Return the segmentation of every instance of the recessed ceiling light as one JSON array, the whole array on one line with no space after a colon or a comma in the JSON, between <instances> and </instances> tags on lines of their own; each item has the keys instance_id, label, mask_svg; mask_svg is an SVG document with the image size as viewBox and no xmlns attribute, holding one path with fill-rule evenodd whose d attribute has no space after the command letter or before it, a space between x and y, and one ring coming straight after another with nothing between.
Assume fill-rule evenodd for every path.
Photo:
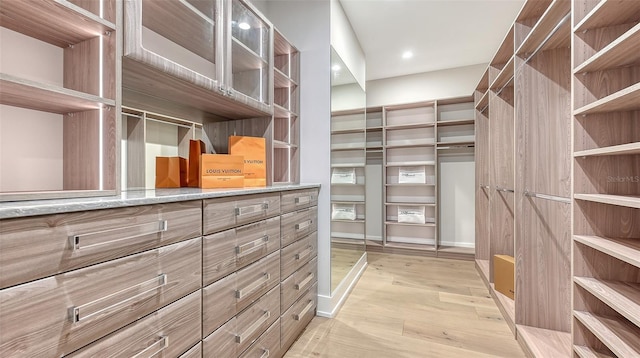
<instances>
[{"instance_id":1,"label":"recessed ceiling light","mask_svg":"<svg viewBox=\"0 0 640 358\"><path fill-rule=\"evenodd\" d=\"M252 27L247 23L245 22L240 22L238 25L239 28L243 30L248 30Z\"/></svg>"},{"instance_id":2,"label":"recessed ceiling light","mask_svg":"<svg viewBox=\"0 0 640 358\"><path fill-rule=\"evenodd\" d=\"M405 59L409 59L413 57L413 52L411 51L406 51L402 53L402 58Z\"/></svg>"},{"instance_id":3,"label":"recessed ceiling light","mask_svg":"<svg viewBox=\"0 0 640 358\"><path fill-rule=\"evenodd\" d=\"M339 71L341 70L341 66L337 64L335 65L334 65L330 68L335 72Z\"/></svg>"}]
</instances>

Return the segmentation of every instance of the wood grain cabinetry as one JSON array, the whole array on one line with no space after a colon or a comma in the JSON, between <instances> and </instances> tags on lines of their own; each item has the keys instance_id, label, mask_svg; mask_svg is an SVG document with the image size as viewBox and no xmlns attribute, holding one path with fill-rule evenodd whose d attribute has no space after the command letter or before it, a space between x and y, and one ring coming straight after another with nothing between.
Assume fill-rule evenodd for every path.
<instances>
[{"instance_id":1,"label":"wood grain cabinetry","mask_svg":"<svg viewBox=\"0 0 640 358\"><path fill-rule=\"evenodd\" d=\"M121 209L113 209L3 220L0 229L0 265L3 269L0 279L0 288L6 287L83 267L192 238L201 236L201 201L189 201L179 203L139 206Z\"/></svg>"},{"instance_id":2,"label":"wood grain cabinetry","mask_svg":"<svg viewBox=\"0 0 640 358\"><path fill-rule=\"evenodd\" d=\"M573 262L573 314L572 323L574 357L597 355L609 357L628 357L640 355L638 340L640 336L640 261L640 198L640 57L637 50L640 46L640 3L633 1L573 1L572 43L573 73L572 82L573 112Z\"/></svg>"},{"instance_id":3,"label":"wood grain cabinetry","mask_svg":"<svg viewBox=\"0 0 640 358\"><path fill-rule=\"evenodd\" d=\"M209 199L5 219L0 222L0 270L3 274L0 297L0 356L77 357L110 355L119 356L161 356L190 358L214 356L249 357L281 357L289 346L281 348L281 323L283 314L293 307L305 319L287 328L287 344L291 344L315 313L317 290L309 293L317 281L317 227L310 224L288 237L286 246L282 248L280 206L281 198L293 208L298 204L299 209L287 213L294 221L285 223L286 230L316 219L318 188L306 189ZM235 213L245 214L244 209L270 202L269 209L236 220ZM229 212L233 222L220 227L212 219ZM210 234L203 237L203 223L209 223ZM288 262L281 265L281 257Z\"/></svg>"},{"instance_id":4,"label":"wood grain cabinetry","mask_svg":"<svg viewBox=\"0 0 640 358\"><path fill-rule=\"evenodd\" d=\"M156 310L200 288L202 275L201 258L201 239L197 238L78 270L0 290L0 308L2 312L0 350L3 356L12 356L15 349L32 356L58 356L67 354ZM47 332L40 335L33 335L32 332Z\"/></svg>"},{"instance_id":5,"label":"wood grain cabinetry","mask_svg":"<svg viewBox=\"0 0 640 358\"><path fill-rule=\"evenodd\" d=\"M143 102L145 97L156 97L228 118L235 119L271 115L273 109L270 89L272 81L271 71L272 57L271 45L272 25L248 4L238 0L229 0L208 2L171 0L160 3L147 0L124 0L125 37L123 65L123 84L128 90L125 102Z\"/></svg>"},{"instance_id":6,"label":"wood grain cabinetry","mask_svg":"<svg viewBox=\"0 0 640 358\"><path fill-rule=\"evenodd\" d=\"M272 217L280 214L280 195L276 194L260 194L240 197L231 197L222 199L210 199L204 200L203 211L203 229L205 234L209 234L246 223Z\"/></svg>"},{"instance_id":7,"label":"wood grain cabinetry","mask_svg":"<svg viewBox=\"0 0 640 358\"><path fill-rule=\"evenodd\" d=\"M0 4L2 43L1 51L7 54L0 68L0 109L3 120L10 124L4 127L0 143L0 151L15 153L2 159L2 185L0 189L0 201L79 196L96 196L114 194L117 189L116 165L118 154L116 119L120 104L119 75L117 56L120 52L121 42L116 22L118 11L117 0L100 0L93 2L49 1L4 1ZM27 146L22 133L31 133ZM97 11L98 4L103 11ZM16 151L19 147L28 149Z\"/></svg>"}]
</instances>

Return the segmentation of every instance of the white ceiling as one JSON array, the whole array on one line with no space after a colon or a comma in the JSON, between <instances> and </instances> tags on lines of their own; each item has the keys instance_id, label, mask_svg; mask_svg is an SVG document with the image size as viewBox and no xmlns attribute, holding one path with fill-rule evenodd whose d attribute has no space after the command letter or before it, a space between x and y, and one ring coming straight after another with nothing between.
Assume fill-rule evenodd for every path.
<instances>
[{"instance_id":1,"label":"white ceiling","mask_svg":"<svg viewBox=\"0 0 640 358\"><path fill-rule=\"evenodd\" d=\"M493 56L525 0L339 0L356 34L366 56L366 80L371 80L483 63L488 63ZM402 59L402 53L410 49L414 54L413 58L406 60Z\"/></svg>"}]
</instances>

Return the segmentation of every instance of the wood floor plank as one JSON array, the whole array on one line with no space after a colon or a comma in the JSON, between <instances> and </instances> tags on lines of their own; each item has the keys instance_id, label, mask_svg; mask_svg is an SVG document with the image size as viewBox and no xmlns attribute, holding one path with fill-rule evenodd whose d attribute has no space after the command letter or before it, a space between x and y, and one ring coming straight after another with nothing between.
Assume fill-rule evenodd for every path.
<instances>
[{"instance_id":1,"label":"wood floor plank","mask_svg":"<svg viewBox=\"0 0 640 358\"><path fill-rule=\"evenodd\" d=\"M310 357L331 358L366 358L479 357L525 357L479 276L472 261L463 261L368 252L369 265L336 317L332 319L315 317L302 335L286 354L284 358L306 358Z\"/></svg>"}]
</instances>

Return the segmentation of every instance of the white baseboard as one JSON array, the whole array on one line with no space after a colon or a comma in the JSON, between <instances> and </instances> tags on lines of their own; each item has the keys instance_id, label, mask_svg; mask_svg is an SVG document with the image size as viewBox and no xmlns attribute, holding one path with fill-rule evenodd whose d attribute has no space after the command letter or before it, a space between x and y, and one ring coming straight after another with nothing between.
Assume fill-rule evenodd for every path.
<instances>
[{"instance_id":1,"label":"white baseboard","mask_svg":"<svg viewBox=\"0 0 640 358\"><path fill-rule=\"evenodd\" d=\"M473 242L456 242L440 241L439 244L439 246L449 246L465 248L475 248L475 243Z\"/></svg>"},{"instance_id":2,"label":"white baseboard","mask_svg":"<svg viewBox=\"0 0 640 358\"><path fill-rule=\"evenodd\" d=\"M332 294L332 296L319 295L318 298L317 315L323 317L334 318L351 291L358 281L367 266L367 253L365 252L338 286Z\"/></svg>"}]
</instances>

